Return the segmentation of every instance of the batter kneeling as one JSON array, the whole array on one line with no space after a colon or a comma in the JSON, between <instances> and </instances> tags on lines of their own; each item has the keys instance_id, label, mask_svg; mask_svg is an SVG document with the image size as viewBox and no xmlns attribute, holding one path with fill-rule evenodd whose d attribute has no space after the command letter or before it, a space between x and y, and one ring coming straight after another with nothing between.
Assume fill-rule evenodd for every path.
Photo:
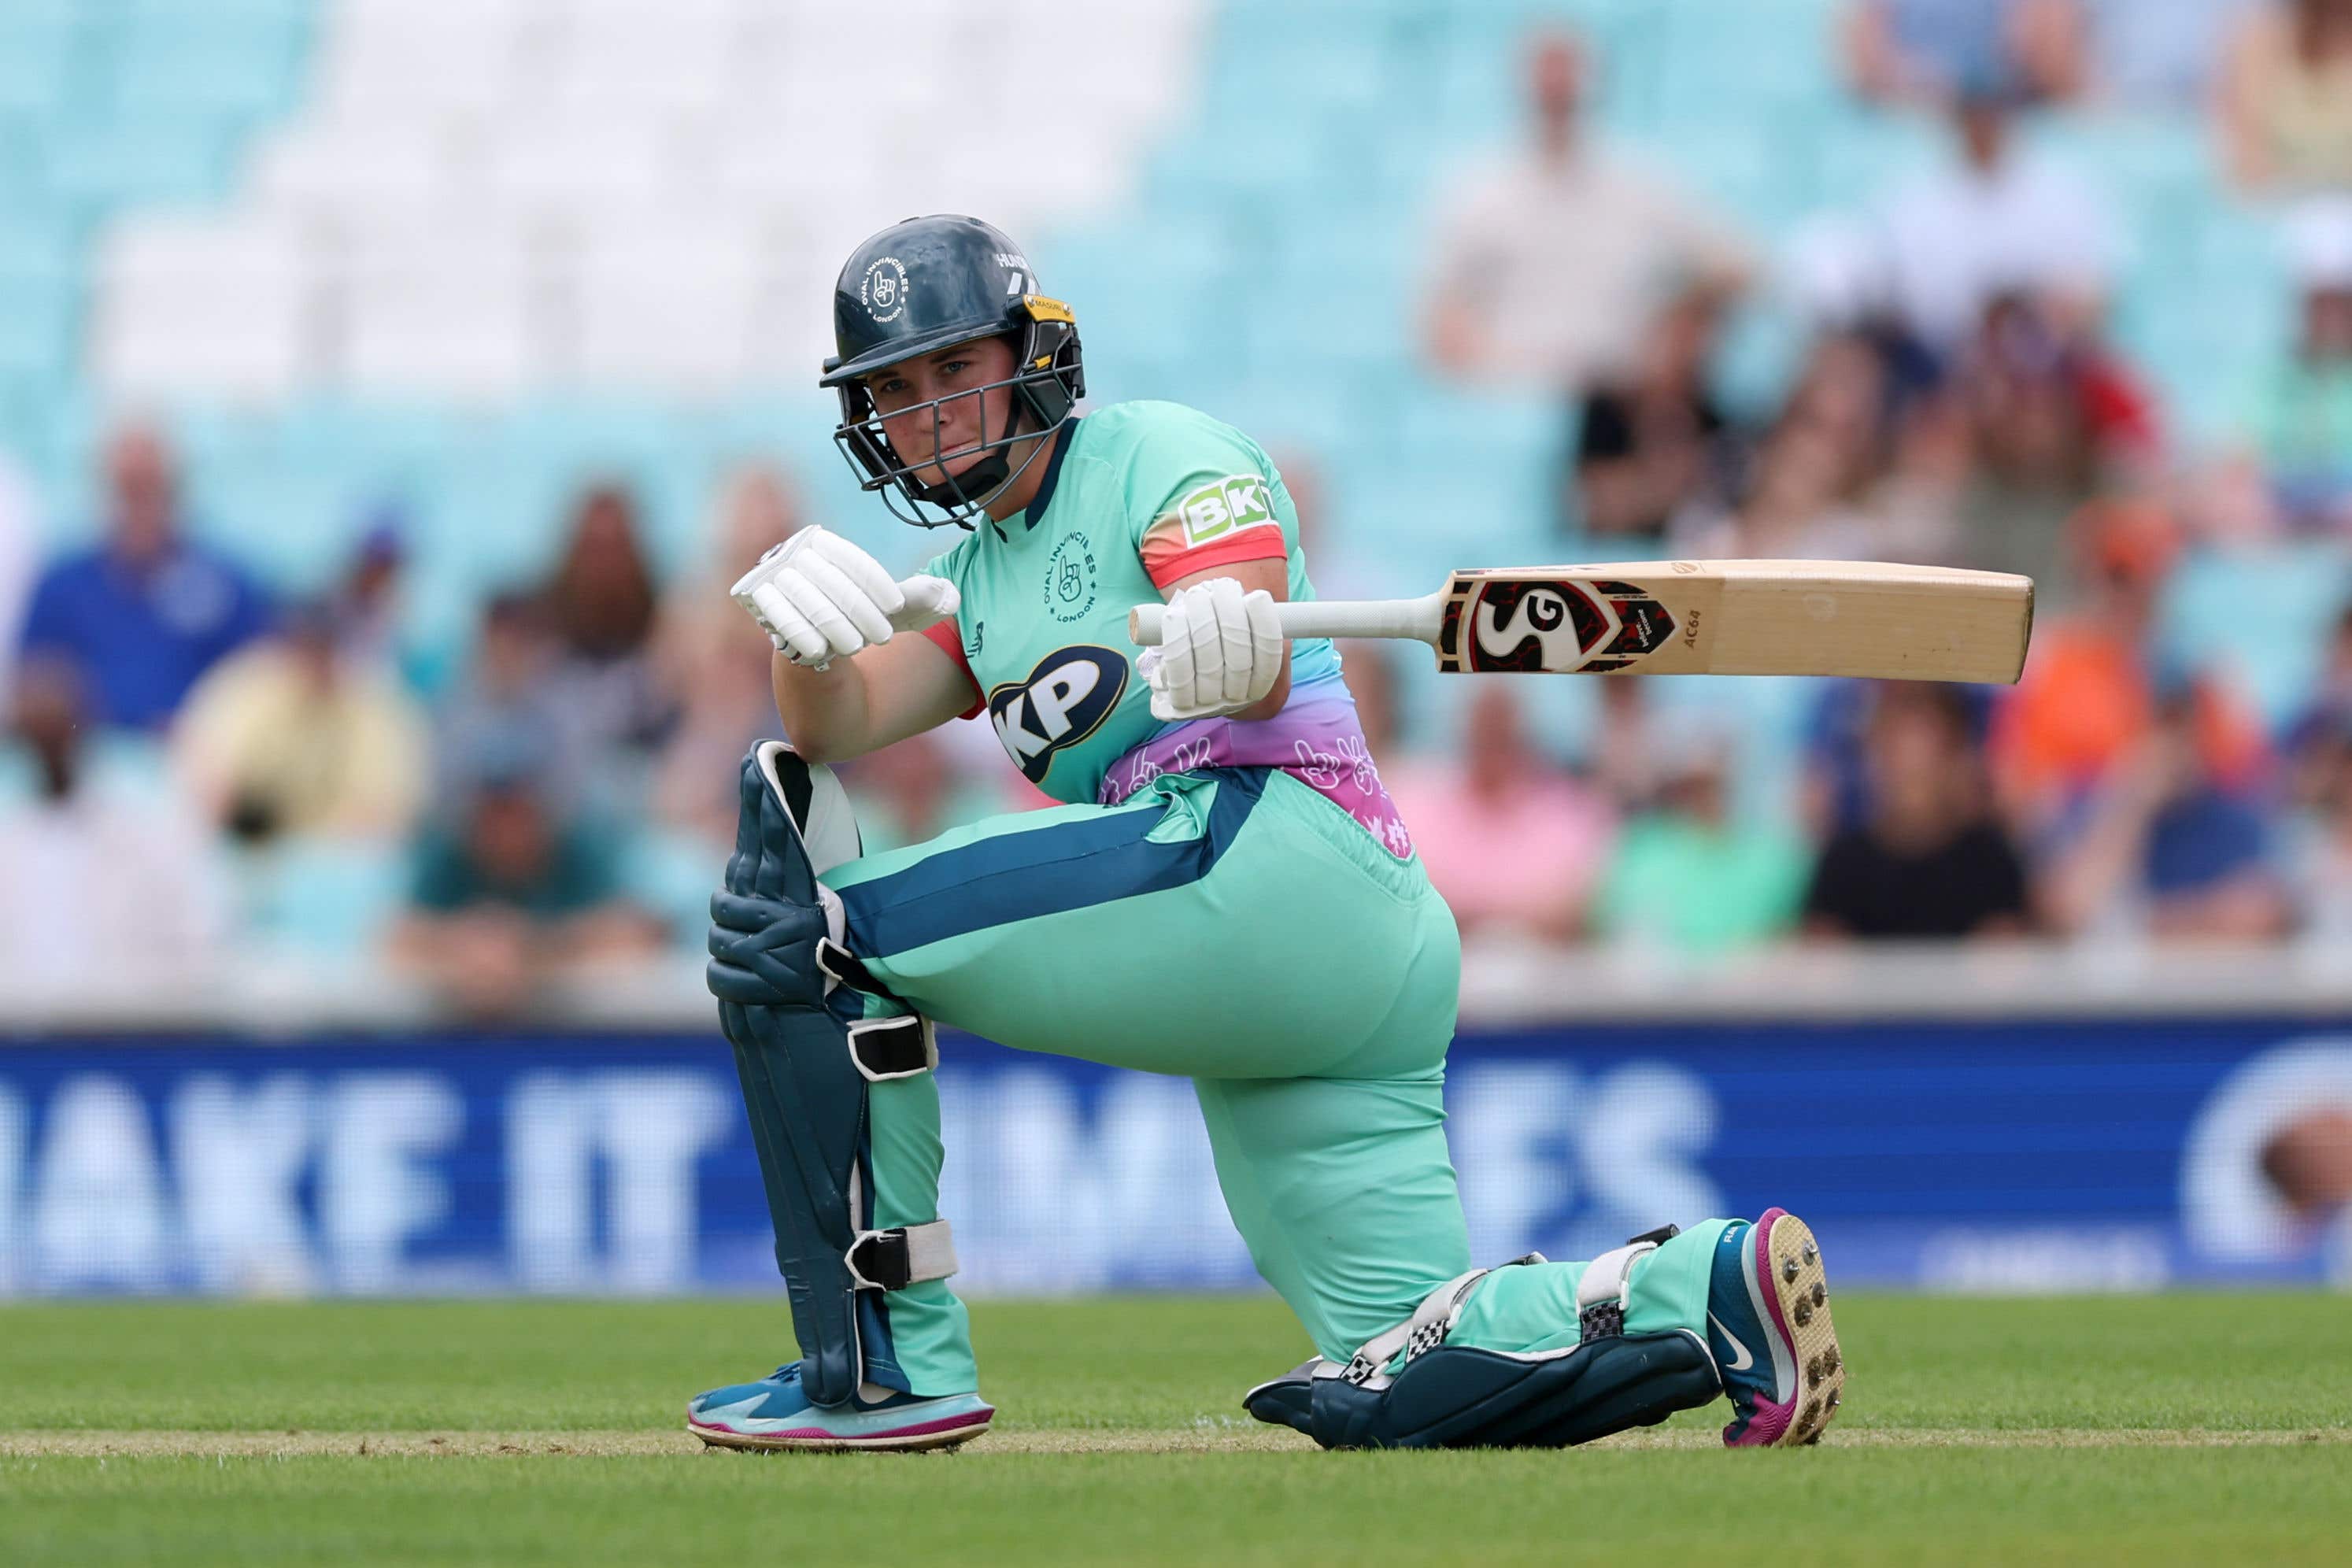
<instances>
[{"instance_id":1,"label":"batter kneeling","mask_svg":"<svg viewBox=\"0 0 2352 1568\"><path fill-rule=\"evenodd\" d=\"M936 1192L941 1163L934 1020L1024 1048L1193 1079L1226 1204L1259 1271L1298 1315L1318 1357L1244 1396L1251 1413L1333 1447L1574 1445L1728 1395L1732 1446L1812 1441L1835 1412L1844 1377L1814 1237L1785 1212L1654 1232L1591 1262L1473 1267L1443 1128L1442 1085L1460 979L1458 936L1379 779L1332 646L1279 636L1274 602L1311 597L1290 497L1266 454L1239 431L1176 404L1129 403L1076 415L1085 383L1075 321L1006 235L970 218L934 216L887 228L853 253L835 289L837 442L897 516L971 531L904 583L842 537L808 528L767 554L733 591L775 642L774 692L791 745L766 743L745 761L739 841L713 909L710 978L743 1086L803 1355L769 1376L698 1395L688 1426L709 1443L744 1447L927 1447L966 1442L990 1426ZM985 819L890 854L861 855L850 801L824 765L984 711L1020 772L1063 806ZM1156 596L1168 601L1161 647L1135 658L1125 612Z\"/></svg>"}]
</instances>

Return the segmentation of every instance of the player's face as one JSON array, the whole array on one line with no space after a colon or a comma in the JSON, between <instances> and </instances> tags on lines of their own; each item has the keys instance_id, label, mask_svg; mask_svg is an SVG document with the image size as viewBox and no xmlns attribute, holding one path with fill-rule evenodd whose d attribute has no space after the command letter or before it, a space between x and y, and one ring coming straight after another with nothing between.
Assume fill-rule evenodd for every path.
<instances>
[{"instance_id":1,"label":"player's face","mask_svg":"<svg viewBox=\"0 0 2352 1568\"><path fill-rule=\"evenodd\" d=\"M965 342L938 353L889 366L869 377L866 386L882 418L885 435L900 461L915 468L918 482L932 486L968 470L982 458L982 443L1003 436L1011 388L1000 386L983 393L981 389L1011 379L1016 368L1015 350L1002 339L989 338ZM929 405L937 399L937 422Z\"/></svg>"}]
</instances>

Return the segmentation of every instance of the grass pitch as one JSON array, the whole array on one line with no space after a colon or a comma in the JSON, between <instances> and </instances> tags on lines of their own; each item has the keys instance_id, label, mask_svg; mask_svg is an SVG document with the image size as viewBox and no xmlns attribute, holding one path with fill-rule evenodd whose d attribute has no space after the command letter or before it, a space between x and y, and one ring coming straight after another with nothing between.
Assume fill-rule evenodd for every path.
<instances>
[{"instance_id":1,"label":"grass pitch","mask_svg":"<svg viewBox=\"0 0 2352 1568\"><path fill-rule=\"evenodd\" d=\"M2352 1532L2352 1303L2315 1294L2006 1300L1844 1295L1837 1306L1853 1374L1841 1418L1818 1449L1731 1454L1714 1444L1723 1405L1571 1453L1325 1454L1238 1411L1238 1394L1306 1353L1295 1324L1266 1299L982 1303L973 1319L997 1428L966 1450L946 1455L759 1456L705 1450L680 1427L684 1399L705 1386L766 1371L789 1343L782 1302L41 1305L0 1309L0 1563L940 1563L1262 1564L1626 1562L1768 1552L1811 1565L1853 1562L2343 1561Z\"/></svg>"}]
</instances>

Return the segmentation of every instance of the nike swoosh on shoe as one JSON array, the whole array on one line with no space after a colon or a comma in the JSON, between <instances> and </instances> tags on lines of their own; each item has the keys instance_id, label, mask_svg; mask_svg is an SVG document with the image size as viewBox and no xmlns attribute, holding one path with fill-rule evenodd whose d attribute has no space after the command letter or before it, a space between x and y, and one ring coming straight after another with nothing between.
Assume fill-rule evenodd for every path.
<instances>
[{"instance_id":1,"label":"nike swoosh on shoe","mask_svg":"<svg viewBox=\"0 0 2352 1568\"><path fill-rule=\"evenodd\" d=\"M1730 1345L1736 1356L1726 1370L1736 1372L1745 1372L1755 1364L1754 1357L1745 1345L1723 1325L1719 1319L1711 1313L1707 1317L1710 1324Z\"/></svg>"}]
</instances>

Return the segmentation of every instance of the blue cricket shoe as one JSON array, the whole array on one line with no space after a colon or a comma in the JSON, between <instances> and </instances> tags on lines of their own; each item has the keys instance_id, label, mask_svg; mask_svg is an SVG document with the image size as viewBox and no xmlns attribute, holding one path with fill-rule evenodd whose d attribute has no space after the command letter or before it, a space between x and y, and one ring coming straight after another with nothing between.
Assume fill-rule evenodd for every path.
<instances>
[{"instance_id":1,"label":"blue cricket shoe","mask_svg":"<svg viewBox=\"0 0 2352 1568\"><path fill-rule=\"evenodd\" d=\"M798 1362L780 1367L766 1379L714 1389L693 1399L688 1406L688 1429L708 1445L742 1449L839 1451L865 1449L910 1450L953 1447L985 1434L995 1411L975 1394L928 1398L894 1391L877 1403L853 1400L833 1406L814 1405L803 1391Z\"/></svg>"},{"instance_id":2,"label":"blue cricket shoe","mask_svg":"<svg viewBox=\"0 0 2352 1568\"><path fill-rule=\"evenodd\" d=\"M1808 1225L1776 1206L1750 1226L1729 1226L1716 1247L1708 1305L1708 1342L1736 1415L1722 1435L1727 1447L1792 1446L1817 1442L1840 1405L1846 1370L1832 1323L1821 1250Z\"/></svg>"}]
</instances>

